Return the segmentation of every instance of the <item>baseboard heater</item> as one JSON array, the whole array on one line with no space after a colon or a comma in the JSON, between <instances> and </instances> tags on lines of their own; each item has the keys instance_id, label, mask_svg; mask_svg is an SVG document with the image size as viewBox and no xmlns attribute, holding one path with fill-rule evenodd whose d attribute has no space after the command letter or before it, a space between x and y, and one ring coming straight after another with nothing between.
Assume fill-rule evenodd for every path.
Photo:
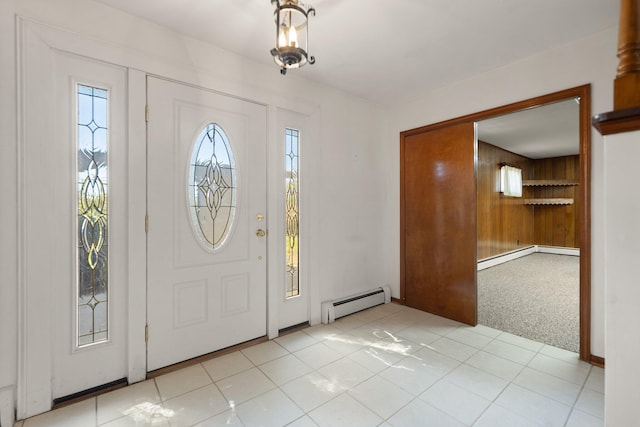
<instances>
[{"instance_id":1,"label":"baseboard heater","mask_svg":"<svg viewBox=\"0 0 640 427\"><path fill-rule=\"evenodd\" d=\"M388 284L381 287L332 301L323 302L321 308L322 323L330 323L342 317L379 305L391 302L391 292Z\"/></svg>"}]
</instances>

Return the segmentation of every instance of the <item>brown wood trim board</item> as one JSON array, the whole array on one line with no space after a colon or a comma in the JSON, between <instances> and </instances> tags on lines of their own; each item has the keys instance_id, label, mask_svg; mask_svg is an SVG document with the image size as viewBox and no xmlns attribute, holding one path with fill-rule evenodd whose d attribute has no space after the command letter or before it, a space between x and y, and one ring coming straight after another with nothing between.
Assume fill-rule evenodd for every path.
<instances>
[{"instance_id":1,"label":"brown wood trim board","mask_svg":"<svg viewBox=\"0 0 640 427\"><path fill-rule=\"evenodd\" d=\"M602 357L591 355L590 358L590 363L595 366L602 368L605 368L605 359Z\"/></svg>"},{"instance_id":2,"label":"brown wood trim board","mask_svg":"<svg viewBox=\"0 0 640 427\"><path fill-rule=\"evenodd\" d=\"M640 106L626 109L614 111L595 115L592 120L593 126L603 135L608 135L633 131L640 130Z\"/></svg>"}]
</instances>

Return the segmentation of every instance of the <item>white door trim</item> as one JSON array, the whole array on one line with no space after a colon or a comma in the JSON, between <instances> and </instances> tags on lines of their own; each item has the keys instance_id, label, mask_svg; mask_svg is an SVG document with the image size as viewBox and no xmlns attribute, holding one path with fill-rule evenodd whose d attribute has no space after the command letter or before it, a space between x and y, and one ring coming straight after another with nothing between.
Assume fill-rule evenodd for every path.
<instances>
[{"instance_id":1,"label":"white door trim","mask_svg":"<svg viewBox=\"0 0 640 427\"><path fill-rule=\"evenodd\" d=\"M137 70L129 69L128 81L129 85L128 96L128 173L129 188L128 201L128 258L129 262L128 269L129 298L128 303L128 382L132 383L144 380L146 376L146 346L145 337L147 295L146 288L147 279L146 268L147 263L146 234L146 117L146 74Z\"/></svg>"},{"instance_id":2,"label":"white door trim","mask_svg":"<svg viewBox=\"0 0 640 427\"><path fill-rule=\"evenodd\" d=\"M273 237L277 236L278 224L276 217L279 211L277 202L278 198L274 196L274 191L271 191L278 186L280 176L274 167L267 167L267 229L270 233L267 243L267 257L268 261L267 276L267 335L270 340L278 337L278 294L276 284L279 276L277 267L279 259L278 253L278 245L279 239ZM267 163L271 165L278 165L277 156L277 142L279 133L278 128L278 108L270 104L267 108Z\"/></svg>"},{"instance_id":3,"label":"white door trim","mask_svg":"<svg viewBox=\"0 0 640 427\"><path fill-rule=\"evenodd\" d=\"M50 239L44 239L45 243L40 250L39 268L30 268L30 259L27 255L26 243L29 231L34 231L27 216L28 208L26 200L27 178L28 139L46 138L46 129L53 129L52 98L54 87L50 72L49 60L50 46L47 45L24 25L18 25L18 68L17 72L18 112L18 149L17 169L18 205L17 209L18 233L18 365L17 403L19 419L45 411L50 408L52 397L51 377L52 373L51 354L52 350L51 307L51 292L37 292L32 283L48 282L53 268L52 263ZM39 92L43 94L44 102L27 109L26 102L30 93L34 94ZM27 126L32 117L40 119L40 126L31 128ZM34 232L50 229L51 225L47 223L48 218L44 218L45 222ZM27 64L45 62L46 67L28 67ZM51 198L50 191L42 197ZM41 152L36 158L42 160L43 154ZM40 78L44 72L46 78Z\"/></svg>"}]
</instances>

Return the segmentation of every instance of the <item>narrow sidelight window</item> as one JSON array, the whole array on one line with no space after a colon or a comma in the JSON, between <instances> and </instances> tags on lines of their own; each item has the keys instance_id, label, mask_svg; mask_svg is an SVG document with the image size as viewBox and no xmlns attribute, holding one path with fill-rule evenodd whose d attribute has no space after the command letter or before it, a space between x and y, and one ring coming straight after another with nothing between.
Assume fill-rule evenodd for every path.
<instances>
[{"instance_id":1,"label":"narrow sidelight window","mask_svg":"<svg viewBox=\"0 0 640 427\"><path fill-rule=\"evenodd\" d=\"M108 275L109 266L108 257L108 90L84 85L77 85L77 231L78 252L77 305L77 346L80 347L108 340L108 294L109 290Z\"/></svg>"},{"instance_id":2,"label":"narrow sidelight window","mask_svg":"<svg viewBox=\"0 0 640 427\"><path fill-rule=\"evenodd\" d=\"M287 128L285 131L285 193L286 255L286 276L285 293L286 299L300 295L299 268L299 166L298 160L299 144L299 131Z\"/></svg>"}]
</instances>

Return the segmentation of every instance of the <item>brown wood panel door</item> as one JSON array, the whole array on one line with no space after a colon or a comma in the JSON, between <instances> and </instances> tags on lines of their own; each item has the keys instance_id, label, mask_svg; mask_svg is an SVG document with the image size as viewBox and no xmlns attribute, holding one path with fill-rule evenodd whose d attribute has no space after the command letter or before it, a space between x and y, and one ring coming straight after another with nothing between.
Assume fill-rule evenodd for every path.
<instances>
[{"instance_id":1,"label":"brown wood panel door","mask_svg":"<svg viewBox=\"0 0 640 427\"><path fill-rule=\"evenodd\" d=\"M476 196L474 123L464 123L414 134L401 133L401 286L405 305L473 325L477 324Z\"/></svg>"}]
</instances>

